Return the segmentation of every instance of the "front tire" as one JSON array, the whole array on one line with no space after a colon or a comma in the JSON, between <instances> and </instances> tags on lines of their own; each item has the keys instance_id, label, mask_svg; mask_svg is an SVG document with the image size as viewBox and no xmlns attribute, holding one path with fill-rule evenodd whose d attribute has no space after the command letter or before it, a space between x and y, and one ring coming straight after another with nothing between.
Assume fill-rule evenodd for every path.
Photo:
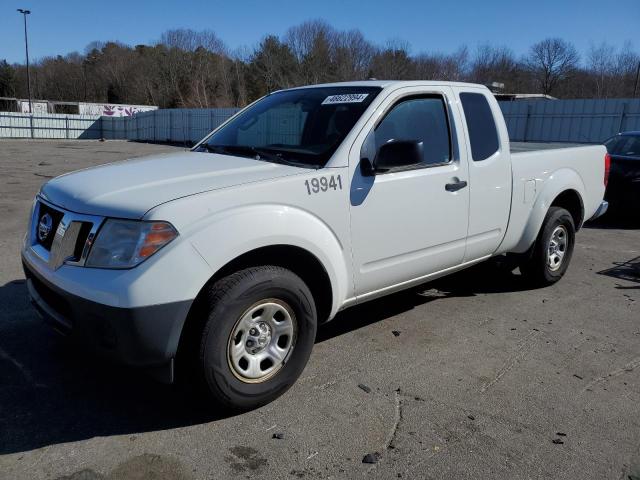
<instances>
[{"instance_id":1,"label":"front tire","mask_svg":"<svg viewBox=\"0 0 640 480\"><path fill-rule=\"evenodd\" d=\"M250 410L269 403L287 391L301 374L309 358L315 339L317 324L317 315L312 295L305 283L291 271L277 266L262 266L245 269L225 277L211 286L205 304L204 313L206 317L200 341L197 363L201 379L214 402L232 410Z\"/></svg>"},{"instance_id":2,"label":"front tire","mask_svg":"<svg viewBox=\"0 0 640 480\"><path fill-rule=\"evenodd\" d=\"M520 271L527 281L534 286L541 287L553 284L562 278L568 268L573 252L575 240L575 226L572 215L562 207L550 207L544 220L537 239L525 258L520 265Z\"/></svg>"}]
</instances>

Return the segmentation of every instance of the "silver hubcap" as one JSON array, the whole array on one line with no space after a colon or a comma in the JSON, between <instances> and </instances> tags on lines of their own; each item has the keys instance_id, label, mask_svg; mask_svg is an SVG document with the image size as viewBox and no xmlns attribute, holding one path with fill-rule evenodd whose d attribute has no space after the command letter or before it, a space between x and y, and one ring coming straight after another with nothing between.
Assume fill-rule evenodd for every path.
<instances>
[{"instance_id":1,"label":"silver hubcap","mask_svg":"<svg viewBox=\"0 0 640 480\"><path fill-rule=\"evenodd\" d=\"M547 256L547 262L550 270L555 271L560 268L567 249L568 239L568 234L567 230L564 226L560 225L554 229L549 242Z\"/></svg>"},{"instance_id":2,"label":"silver hubcap","mask_svg":"<svg viewBox=\"0 0 640 480\"><path fill-rule=\"evenodd\" d=\"M237 378L247 383L256 383L264 381L276 374L284 365L288 359L294 347L297 333L297 325L294 313L287 304L277 299L266 299L252 306L240 317L230 335L227 355L230 368Z\"/></svg>"}]
</instances>

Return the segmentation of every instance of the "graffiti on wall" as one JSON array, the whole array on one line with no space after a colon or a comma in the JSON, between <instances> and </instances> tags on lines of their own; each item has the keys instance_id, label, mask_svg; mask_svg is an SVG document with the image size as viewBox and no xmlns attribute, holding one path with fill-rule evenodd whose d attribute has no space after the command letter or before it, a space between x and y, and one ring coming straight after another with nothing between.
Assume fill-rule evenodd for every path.
<instances>
[{"instance_id":1,"label":"graffiti on wall","mask_svg":"<svg viewBox=\"0 0 640 480\"><path fill-rule=\"evenodd\" d=\"M31 113L38 114L46 114L48 110L48 103L44 102L32 101L31 105L33 110ZM23 100L18 100L17 102L19 107L19 111L22 113L30 113L29 101Z\"/></svg>"},{"instance_id":2,"label":"graffiti on wall","mask_svg":"<svg viewBox=\"0 0 640 480\"><path fill-rule=\"evenodd\" d=\"M100 115L114 117L125 117L134 115L136 113L148 111L157 109L157 106L124 105L116 104L108 104L78 103L79 110L79 114L94 115Z\"/></svg>"}]
</instances>

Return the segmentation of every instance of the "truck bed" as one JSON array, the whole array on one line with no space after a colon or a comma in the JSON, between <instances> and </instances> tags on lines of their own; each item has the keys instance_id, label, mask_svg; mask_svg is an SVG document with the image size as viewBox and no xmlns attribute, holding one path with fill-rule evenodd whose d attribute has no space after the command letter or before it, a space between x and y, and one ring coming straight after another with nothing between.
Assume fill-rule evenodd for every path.
<instances>
[{"instance_id":1,"label":"truck bed","mask_svg":"<svg viewBox=\"0 0 640 480\"><path fill-rule=\"evenodd\" d=\"M510 142L510 149L511 153L515 153L533 151L556 149L568 148L584 146L588 146L590 144L572 143L564 143L556 142L552 143L532 142Z\"/></svg>"},{"instance_id":2,"label":"truck bed","mask_svg":"<svg viewBox=\"0 0 640 480\"><path fill-rule=\"evenodd\" d=\"M558 194L564 190L573 190L580 196L583 220L591 218L597 211L604 195L604 158L607 151L603 145L574 144L564 143L527 143L511 143L512 156L513 200L509 223L503 244L508 252L523 253L531 244L532 231L537 234L550 204Z\"/></svg>"}]
</instances>

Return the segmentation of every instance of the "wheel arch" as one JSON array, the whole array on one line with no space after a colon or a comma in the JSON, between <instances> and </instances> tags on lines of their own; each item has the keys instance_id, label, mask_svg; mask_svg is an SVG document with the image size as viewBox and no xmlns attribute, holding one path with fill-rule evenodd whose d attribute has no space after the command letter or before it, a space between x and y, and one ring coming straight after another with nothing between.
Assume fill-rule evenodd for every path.
<instances>
[{"instance_id":1,"label":"wheel arch","mask_svg":"<svg viewBox=\"0 0 640 480\"><path fill-rule=\"evenodd\" d=\"M279 244L260 247L241 254L224 265L215 273L203 287L196 298L196 302L208 287L221 278L240 270L254 266L269 265L279 266L288 269L300 277L311 290L318 314L319 323L326 321L330 316L332 308L334 293L330 278L325 267L317 257L306 249L295 245Z\"/></svg>"},{"instance_id":2,"label":"wheel arch","mask_svg":"<svg viewBox=\"0 0 640 480\"><path fill-rule=\"evenodd\" d=\"M327 322L331 317L335 295L329 275L321 261L313 254L307 250L295 245L280 244L260 247L243 253L232 259L215 272L202 287L191 306L183 325L177 347L176 355L180 357L189 345L193 345L197 340L204 321L204 313L202 309L205 303L208 289L219 280L235 272L255 266L268 265L279 266L290 270L301 278L309 288L313 296L318 316L318 323Z\"/></svg>"},{"instance_id":3,"label":"wheel arch","mask_svg":"<svg viewBox=\"0 0 640 480\"><path fill-rule=\"evenodd\" d=\"M531 210L523 232L516 245L511 251L515 253L524 253L533 245L539 233L550 207L555 206L567 209L572 216L577 231L581 228L585 214L584 200L585 196L585 187L578 173L571 169L562 169L555 172L544 182Z\"/></svg>"},{"instance_id":4,"label":"wheel arch","mask_svg":"<svg viewBox=\"0 0 640 480\"><path fill-rule=\"evenodd\" d=\"M563 208L569 212L573 219L576 231L577 231L581 228L584 221L584 203L580 194L575 189L566 189L555 197L550 206L550 207L554 207L554 206Z\"/></svg>"}]
</instances>

